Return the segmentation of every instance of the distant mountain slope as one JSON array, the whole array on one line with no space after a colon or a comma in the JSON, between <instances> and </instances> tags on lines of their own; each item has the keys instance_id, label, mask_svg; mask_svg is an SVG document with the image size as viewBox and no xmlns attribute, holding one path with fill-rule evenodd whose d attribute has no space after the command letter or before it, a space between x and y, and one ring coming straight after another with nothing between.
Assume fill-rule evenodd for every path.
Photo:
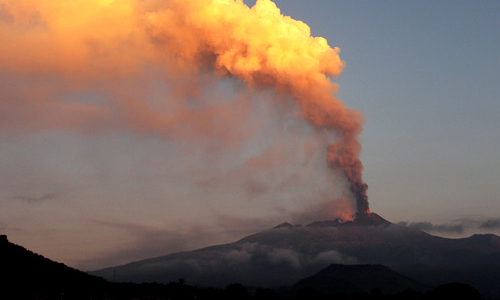
<instances>
[{"instance_id":1,"label":"distant mountain slope","mask_svg":"<svg viewBox=\"0 0 500 300\"><path fill-rule=\"evenodd\" d=\"M292 284L321 270L330 264L380 264L385 265L398 272L432 286L451 281L465 282L494 295L500 291L500 237L493 235L475 235L469 238L451 239L434 236L421 231L393 224L379 216L373 214L357 214L354 220L346 222L338 220L315 222L305 226L300 226L283 223L271 229L245 237L233 243L209 247L193 251L182 252L97 271L91 273L111 280L115 271L117 280L139 282L147 281L168 282L183 277L188 283L204 286L224 286L233 282L239 282L247 285L264 286L279 286Z\"/></svg>"},{"instance_id":2,"label":"distant mountain slope","mask_svg":"<svg viewBox=\"0 0 500 300\"><path fill-rule=\"evenodd\" d=\"M0 299L23 299L48 298L60 297L62 294L66 294L66 299L90 299L91 293L101 289L106 282L104 279L89 275L60 263L55 262L15 244L9 242L5 235L0 235L0 268L2 275L2 279L0 293Z\"/></svg>"},{"instance_id":3,"label":"distant mountain slope","mask_svg":"<svg viewBox=\"0 0 500 300\"><path fill-rule=\"evenodd\" d=\"M356 293L370 293L372 290L377 289L386 294L393 294L400 293L408 289L416 291L425 291L429 288L418 282L400 274L382 265L345 265L333 264L313 275L301 280L292 286L292 291L296 292L302 289L311 289L317 292L331 295L339 293L349 294Z\"/></svg>"}]
</instances>

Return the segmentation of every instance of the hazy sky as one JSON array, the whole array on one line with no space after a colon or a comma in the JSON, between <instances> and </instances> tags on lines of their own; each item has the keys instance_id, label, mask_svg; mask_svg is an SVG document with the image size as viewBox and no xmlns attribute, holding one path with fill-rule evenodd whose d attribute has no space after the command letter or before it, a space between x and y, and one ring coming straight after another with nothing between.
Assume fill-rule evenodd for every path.
<instances>
[{"instance_id":1,"label":"hazy sky","mask_svg":"<svg viewBox=\"0 0 500 300\"><path fill-rule=\"evenodd\" d=\"M119 18L111 21L124 31L114 31L101 24L86 25L86 16L95 16L79 6L86 1L74 0L78 17L70 15L60 23L99 32L99 36L76 30L73 39L58 40L56 33L44 36L59 24L39 28L43 17L53 12L18 12L11 0L0 0L0 42L7 50L0 52L0 228L12 241L57 261L88 270L234 240L285 221L300 223L329 218L353 203L335 202L345 189L345 178L327 167L325 144L336 139L335 134L316 131L300 117L290 99L281 99L270 89L249 89L237 79L222 79L208 71L195 78L163 71L160 62L151 60L139 37L134 44L119 44L117 53L104 42L133 32L133 25ZM325 37L331 47L340 47L340 57L345 63L344 72L332 80L339 84L337 98L364 115L361 157L371 210L392 222L403 222L439 235L462 236L477 232L500 233L500 136L498 115L500 111L500 1L303 1L275 1L282 14L307 23L313 36ZM101 60L86 61L78 42L83 35ZM101 1L119 11L128 9L119 5L133 0ZM175 126L160 117L181 110ZM145 99L147 109L135 100ZM114 76L104 75L109 68ZM45 46L50 40L55 46Z\"/></svg>"}]
</instances>

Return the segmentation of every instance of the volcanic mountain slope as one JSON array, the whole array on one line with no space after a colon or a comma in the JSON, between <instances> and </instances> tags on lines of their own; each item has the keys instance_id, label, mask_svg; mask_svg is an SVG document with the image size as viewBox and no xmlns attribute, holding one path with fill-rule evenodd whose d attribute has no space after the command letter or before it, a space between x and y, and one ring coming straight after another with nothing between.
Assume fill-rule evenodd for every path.
<instances>
[{"instance_id":1,"label":"volcanic mountain slope","mask_svg":"<svg viewBox=\"0 0 500 300\"><path fill-rule=\"evenodd\" d=\"M147 281L168 282L183 277L188 283L204 286L224 286L229 283L238 282L248 285L263 286L279 286L292 284L319 271L330 264L382 264L405 275L430 285L435 285L450 281L458 281L470 284L489 293L500 292L497 284L500 280L500 237L493 235L475 235L468 238L450 239L433 236L424 232L391 223L376 214L357 214L353 221L345 222L338 220L315 222L305 226L293 225L284 223L276 227L244 238L234 243L214 246L192 251L177 253L97 271L91 273L111 280L116 273L116 280L139 282Z\"/></svg>"}]
</instances>

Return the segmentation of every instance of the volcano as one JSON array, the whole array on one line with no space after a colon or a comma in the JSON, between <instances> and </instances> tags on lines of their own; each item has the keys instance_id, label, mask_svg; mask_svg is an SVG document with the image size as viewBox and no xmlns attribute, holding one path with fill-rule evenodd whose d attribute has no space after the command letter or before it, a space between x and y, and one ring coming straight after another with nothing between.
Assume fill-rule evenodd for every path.
<instances>
[{"instance_id":1,"label":"volcano","mask_svg":"<svg viewBox=\"0 0 500 300\"><path fill-rule=\"evenodd\" d=\"M349 222L340 219L314 222L305 226L283 223L275 227L243 238L233 243L213 246L191 251L181 252L96 271L90 273L110 280L140 282L169 282L184 278L190 284L202 286L224 286L230 283L238 282L247 285L270 287L289 285L314 274L331 264L355 265L360 264L377 264L386 266L404 275L431 286L453 281L468 283L485 293L500 295L500 289L497 283L500 282L500 237L491 234L475 235L467 238L451 239L434 236L418 230L392 223L374 213L358 213Z\"/></svg>"}]
</instances>

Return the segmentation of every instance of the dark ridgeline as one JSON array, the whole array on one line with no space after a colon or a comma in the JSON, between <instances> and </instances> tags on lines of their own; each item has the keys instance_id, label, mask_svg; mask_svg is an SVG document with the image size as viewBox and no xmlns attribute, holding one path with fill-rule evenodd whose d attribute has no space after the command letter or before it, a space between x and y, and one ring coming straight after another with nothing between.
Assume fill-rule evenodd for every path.
<instances>
[{"instance_id":1,"label":"dark ridgeline","mask_svg":"<svg viewBox=\"0 0 500 300\"><path fill-rule=\"evenodd\" d=\"M0 269L1 273L0 290L0 300L21 300L28 299L32 300L93 299L108 299L113 300L124 299L193 299L199 289L184 284L183 280L167 284L145 283L141 284L127 283L111 283L100 277L94 276L67 266L61 263L55 262L20 246L9 242L6 235L0 235ZM205 293L210 294L210 290L206 289Z\"/></svg>"},{"instance_id":2,"label":"dark ridgeline","mask_svg":"<svg viewBox=\"0 0 500 300\"><path fill-rule=\"evenodd\" d=\"M0 294L0 299L58 299L64 296L67 299L88 299L95 296L95 292L103 289L106 282L103 278L93 276L72 268L60 263L55 262L15 244L9 242L6 235L0 235L0 269L2 273L2 278Z\"/></svg>"}]
</instances>

